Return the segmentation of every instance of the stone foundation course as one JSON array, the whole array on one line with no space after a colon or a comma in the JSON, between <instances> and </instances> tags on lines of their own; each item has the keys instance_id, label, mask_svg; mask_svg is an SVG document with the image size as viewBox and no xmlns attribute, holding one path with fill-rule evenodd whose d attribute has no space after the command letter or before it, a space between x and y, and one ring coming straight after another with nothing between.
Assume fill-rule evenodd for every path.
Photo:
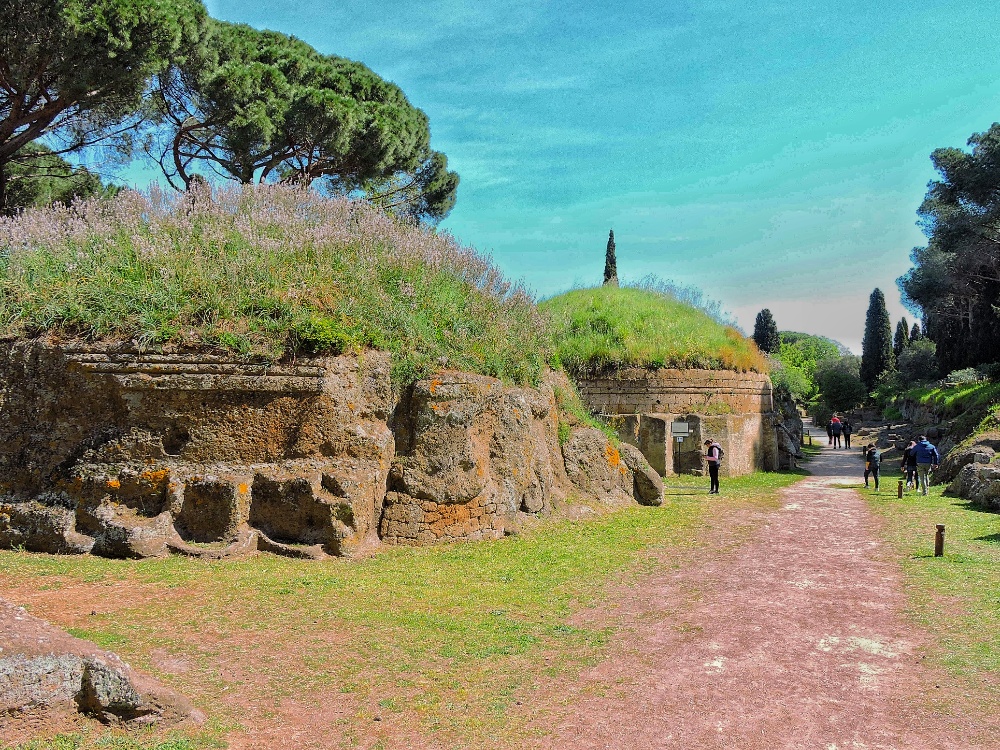
<instances>
[{"instance_id":1,"label":"stone foundation course","mask_svg":"<svg viewBox=\"0 0 1000 750\"><path fill-rule=\"evenodd\" d=\"M315 357L272 366L195 353L141 353L127 348L17 340L5 342L0 367L0 547L52 553L88 553L125 559L177 554L216 559L261 551L312 559L363 554L381 543L410 544L498 538L517 529L520 516L549 513L570 493L581 493L606 503L659 502L647 463L634 456L617 464L615 482L594 478L615 448L602 434L574 435L561 446L554 390L547 380L535 388L516 388L486 376L450 371L414 383L398 395L391 386L389 355L367 351L355 356Z\"/></svg>"}]
</instances>

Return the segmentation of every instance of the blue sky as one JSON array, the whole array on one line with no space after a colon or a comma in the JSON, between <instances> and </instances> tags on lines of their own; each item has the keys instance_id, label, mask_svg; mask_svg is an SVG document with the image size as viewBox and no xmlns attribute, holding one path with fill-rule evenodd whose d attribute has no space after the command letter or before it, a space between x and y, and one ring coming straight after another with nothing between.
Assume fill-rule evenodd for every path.
<instances>
[{"instance_id":1,"label":"blue sky","mask_svg":"<svg viewBox=\"0 0 1000 750\"><path fill-rule=\"evenodd\" d=\"M402 89L430 117L433 147L445 152L462 178L456 209L441 226L492 257L503 270L542 297L601 280L607 232L615 229L620 276L627 281L650 273L698 286L733 312L748 332L759 309L770 307L780 328L832 336L859 352L869 294L877 286L885 292L894 321L905 312L894 282L909 266L909 250L924 241L914 215L933 173L928 156L936 147L961 145L1000 117L1000 4L967 1L765 2L589 2L408 0L331 3L327 0L208 0L213 17L294 34L322 51L360 60Z\"/></svg>"}]
</instances>

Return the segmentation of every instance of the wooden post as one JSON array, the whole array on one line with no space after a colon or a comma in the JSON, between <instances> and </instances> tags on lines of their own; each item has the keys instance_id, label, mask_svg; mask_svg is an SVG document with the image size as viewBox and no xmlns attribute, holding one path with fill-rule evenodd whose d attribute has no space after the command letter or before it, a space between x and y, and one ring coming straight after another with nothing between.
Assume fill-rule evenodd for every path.
<instances>
[{"instance_id":1,"label":"wooden post","mask_svg":"<svg viewBox=\"0 0 1000 750\"><path fill-rule=\"evenodd\" d=\"M897 493L897 498L903 498L904 490L903 485L903 481L901 478L898 482Z\"/></svg>"},{"instance_id":2,"label":"wooden post","mask_svg":"<svg viewBox=\"0 0 1000 750\"><path fill-rule=\"evenodd\" d=\"M936 526L935 545L934 553L935 557L943 556L945 527L944 525L939 524Z\"/></svg>"}]
</instances>

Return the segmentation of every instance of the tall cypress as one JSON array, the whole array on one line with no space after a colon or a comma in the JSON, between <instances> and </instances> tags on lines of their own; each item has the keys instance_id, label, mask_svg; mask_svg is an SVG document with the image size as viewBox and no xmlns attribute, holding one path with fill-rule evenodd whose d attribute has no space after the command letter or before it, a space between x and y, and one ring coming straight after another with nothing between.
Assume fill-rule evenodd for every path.
<instances>
[{"instance_id":1,"label":"tall cypress","mask_svg":"<svg viewBox=\"0 0 1000 750\"><path fill-rule=\"evenodd\" d=\"M862 358L860 370L860 376L869 392L874 388L879 377L885 372L895 369L891 321L886 307L884 295L877 287L871 294L869 307L867 312L864 338L862 344Z\"/></svg>"},{"instance_id":2,"label":"tall cypress","mask_svg":"<svg viewBox=\"0 0 1000 750\"><path fill-rule=\"evenodd\" d=\"M606 253L606 260L603 286L609 286L618 287L619 285L617 274L616 251L614 235L613 230L610 230Z\"/></svg>"},{"instance_id":3,"label":"tall cypress","mask_svg":"<svg viewBox=\"0 0 1000 750\"><path fill-rule=\"evenodd\" d=\"M780 348L780 338L778 330L772 314L770 310L765 308L757 314L754 328L753 339L761 351L769 353L776 353Z\"/></svg>"},{"instance_id":4,"label":"tall cypress","mask_svg":"<svg viewBox=\"0 0 1000 750\"><path fill-rule=\"evenodd\" d=\"M893 349L894 355L898 358L902 351L908 346L910 338L908 322L904 316L897 324L893 342Z\"/></svg>"},{"instance_id":5,"label":"tall cypress","mask_svg":"<svg viewBox=\"0 0 1000 750\"><path fill-rule=\"evenodd\" d=\"M910 337L909 339L911 342L919 340L923 337L923 333L919 322L915 322L910 333Z\"/></svg>"}]
</instances>

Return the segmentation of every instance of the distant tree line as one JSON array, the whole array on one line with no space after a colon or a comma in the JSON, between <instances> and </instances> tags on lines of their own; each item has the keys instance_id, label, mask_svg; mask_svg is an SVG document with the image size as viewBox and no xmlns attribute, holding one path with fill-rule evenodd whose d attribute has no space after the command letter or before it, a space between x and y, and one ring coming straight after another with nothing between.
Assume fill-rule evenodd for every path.
<instances>
[{"instance_id":1,"label":"distant tree line","mask_svg":"<svg viewBox=\"0 0 1000 750\"><path fill-rule=\"evenodd\" d=\"M398 215L436 224L454 205L459 177L448 168L446 155L431 149L428 117L409 102L401 90L358 62L323 54L293 36L210 19L200 0L10 0L0 5L0 211L9 212L46 193L28 182L60 178L53 166L64 156L95 145L111 149L123 158L143 155L156 161L169 184L181 191L200 179L215 177L240 182L292 182L310 184L329 194L360 196Z\"/></svg>"}]
</instances>

